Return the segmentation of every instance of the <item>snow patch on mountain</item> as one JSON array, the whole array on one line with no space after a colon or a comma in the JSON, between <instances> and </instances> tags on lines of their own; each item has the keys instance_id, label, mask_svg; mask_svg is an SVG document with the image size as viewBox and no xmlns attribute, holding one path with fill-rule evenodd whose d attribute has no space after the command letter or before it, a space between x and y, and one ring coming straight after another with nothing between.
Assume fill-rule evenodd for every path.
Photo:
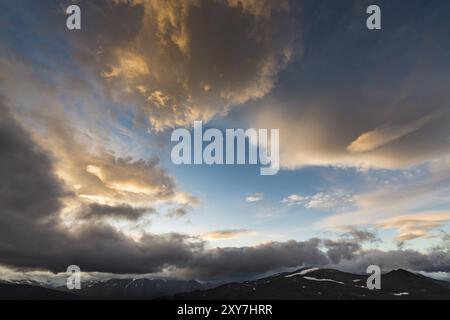
<instances>
[{"instance_id":1,"label":"snow patch on mountain","mask_svg":"<svg viewBox=\"0 0 450 320\"><path fill-rule=\"evenodd\" d=\"M395 293L392 295L397 296L405 296L410 294L407 292L401 292L399 293Z\"/></svg>"},{"instance_id":2,"label":"snow patch on mountain","mask_svg":"<svg viewBox=\"0 0 450 320\"><path fill-rule=\"evenodd\" d=\"M311 277L305 276L304 279L314 281L323 281L332 282L344 285L344 282L338 281L331 279L322 279Z\"/></svg>"},{"instance_id":3,"label":"snow patch on mountain","mask_svg":"<svg viewBox=\"0 0 450 320\"><path fill-rule=\"evenodd\" d=\"M287 278L296 276L301 275L299 276L304 275L305 275L311 272L319 270L319 268L308 268L310 269L306 269L296 273L291 274L284 276Z\"/></svg>"}]
</instances>

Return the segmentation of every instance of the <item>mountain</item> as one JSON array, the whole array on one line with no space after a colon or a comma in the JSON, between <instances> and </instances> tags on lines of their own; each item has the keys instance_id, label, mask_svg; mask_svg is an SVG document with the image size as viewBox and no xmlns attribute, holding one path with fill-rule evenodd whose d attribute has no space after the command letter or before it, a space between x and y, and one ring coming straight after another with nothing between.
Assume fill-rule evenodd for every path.
<instances>
[{"instance_id":1,"label":"mountain","mask_svg":"<svg viewBox=\"0 0 450 320\"><path fill-rule=\"evenodd\" d=\"M213 300L217 299L256 300L260 299L291 300L303 299L308 300L316 300L363 299L381 299L385 300L408 299L450 299L450 288L449 283L436 280L400 269L389 272L381 276L381 290L369 290L366 286L367 275L360 275L342 272L337 270L311 268L313 269L303 269L290 273L284 273L254 281L248 281L240 283L231 283L207 290L197 290L193 292L177 294L171 299L192 300Z\"/></svg>"},{"instance_id":2,"label":"mountain","mask_svg":"<svg viewBox=\"0 0 450 320\"><path fill-rule=\"evenodd\" d=\"M31 280L0 280L0 300L11 299L47 299L51 300L56 299L123 299L148 300L166 296L171 296L178 293L211 288L213 285L206 283L204 284L194 280L187 281L170 279L134 278L128 278L124 279L92 280L82 282L81 290L70 290L65 286L59 286L53 287L48 283L43 283Z\"/></svg>"},{"instance_id":3,"label":"mountain","mask_svg":"<svg viewBox=\"0 0 450 320\"><path fill-rule=\"evenodd\" d=\"M141 278L137 279L113 279L98 281L92 281L82 282L82 286L80 290L71 291L85 299L153 299L164 296L170 296L178 293L211 288L211 285L207 284L203 284L194 280L185 281L181 280L165 279L158 279ZM64 291L69 290L65 287L60 287L57 289Z\"/></svg>"},{"instance_id":4,"label":"mountain","mask_svg":"<svg viewBox=\"0 0 450 320\"><path fill-rule=\"evenodd\" d=\"M204 284L194 280L187 281L170 279L161 279L139 278L82 281L82 289L70 291L65 287L50 288L48 283L40 283L32 280L10 281L0 281L0 300L9 299L41 299L45 300L100 299L160 299L201 300L231 299L242 300L295 300L304 299L308 300L365 299L386 299L390 300L405 299L441 299L450 300L450 283L433 279L401 269L395 270L381 275L381 290L369 290L366 286L367 275L359 275L331 269L305 268L293 272L283 273L253 281L229 283L215 287L209 283Z\"/></svg>"},{"instance_id":5,"label":"mountain","mask_svg":"<svg viewBox=\"0 0 450 320\"><path fill-rule=\"evenodd\" d=\"M10 283L2 282L0 285L0 300L71 300L76 299L79 297L71 293L63 292L52 289L42 287L37 285L33 285L21 283Z\"/></svg>"}]
</instances>

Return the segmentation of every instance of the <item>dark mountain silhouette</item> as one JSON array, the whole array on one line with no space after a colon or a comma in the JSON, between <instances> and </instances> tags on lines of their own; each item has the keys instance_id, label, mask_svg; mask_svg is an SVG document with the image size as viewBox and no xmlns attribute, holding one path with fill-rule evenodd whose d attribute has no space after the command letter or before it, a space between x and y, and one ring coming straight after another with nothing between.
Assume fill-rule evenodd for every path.
<instances>
[{"instance_id":1,"label":"dark mountain silhouette","mask_svg":"<svg viewBox=\"0 0 450 320\"><path fill-rule=\"evenodd\" d=\"M450 300L450 283L433 279L401 269L395 270L381 275L381 290L369 290L366 286L367 275L361 275L343 272L331 269L305 268L296 271L279 274L253 281L229 283L215 287L209 283L204 284L194 280L187 281L168 279L114 279L82 282L82 289L70 291L66 287L49 288L48 284L44 285L34 281L0 282L0 299L42 299L46 300L97 299L129 299L214 300L219 299L254 300L295 300L304 299L308 300L347 299L386 299L390 300L405 299L441 299Z\"/></svg>"},{"instance_id":2,"label":"dark mountain silhouette","mask_svg":"<svg viewBox=\"0 0 450 320\"><path fill-rule=\"evenodd\" d=\"M0 281L0 299L101 299L153 299L164 296L171 296L178 293L211 288L211 284L203 284L194 280L187 281L170 279L157 279L141 278L137 279L129 278L124 279L115 279L82 281L82 285L80 290L70 290L65 286L59 286L53 287L48 283L42 283L31 280Z\"/></svg>"},{"instance_id":3,"label":"dark mountain silhouette","mask_svg":"<svg viewBox=\"0 0 450 320\"><path fill-rule=\"evenodd\" d=\"M78 299L78 296L74 294L53 289L45 288L40 286L27 284L0 283L0 300L69 300Z\"/></svg>"},{"instance_id":4,"label":"dark mountain silhouette","mask_svg":"<svg viewBox=\"0 0 450 320\"><path fill-rule=\"evenodd\" d=\"M366 286L367 275L358 275L330 269L301 269L291 273L284 273L254 281L248 281L240 283L230 283L209 290L197 291L175 295L172 299L202 299L206 300L225 299L249 300L268 299L282 300L311 299L315 300L338 299L386 299L390 300L397 299L450 299L450 287L448 282L439 281L401 269L389 272L381 276L381 290L369 290Z\"/></svg>"},{"instance_id":5,"label":"dark mountain silhouette","mask_svg":"<svg viewBox=\"0 0 450 320\"><path fill-rule=\"evenodd\" d=\"M141 278L139 279L112 279L101 281L90 281L83 283L81 290L70 291L74 292L82 298L87 299L153 299L164 296L173 295L178 293L211 288L211 285L205 284L201 284L200 282L193 280L188 281L168 279L155 279ZM67 287L61 287L58 289L65 291Z\"/></svg>"}]
</instances>

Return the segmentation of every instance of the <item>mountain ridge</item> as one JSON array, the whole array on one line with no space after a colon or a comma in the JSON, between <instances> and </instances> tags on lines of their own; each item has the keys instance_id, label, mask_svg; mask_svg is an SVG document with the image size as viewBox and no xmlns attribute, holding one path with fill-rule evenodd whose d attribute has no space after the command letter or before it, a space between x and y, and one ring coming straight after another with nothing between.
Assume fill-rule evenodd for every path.
<instances>
[{"instance_id":1,"label":"mountain ridge","mask_svg":"<svg viewBox=\"0 0 450 320\"><path fill-rule=\"evenodd\" d=\"M211 283L202 283L196 280L182 280L158 278L116 278L100 280L91 280L82 282L82 290L69 290L64 286L52 287L47 283L41 283L32 280L0 281L0 299L24 299L71 300L75 299L94 300L114 299L161 300L318 300L336 300L373 299L380 300L429 299L439 299L450 300L450 283L434 279L402 269L392 270L381 275L381 290L369 290L366 286L366 282L369 275L354 274L333 269L323 269L308 267L289 272L280 273L250 281L232 282L219 285Z\"/></svg>"},{"instance_id":2,"label":"mountain ridge","mask_svg":"<svg viewBox=\"0 0 450 320\"><path fill-rule=\"evenodd\" d=\"M366 299L387 300L410 299L450 299L450 283L437 280L402 269L396 269L381 275L381 290L371 290L367 288L366 282L369 275L363 275L348 273L333 269L303 268L298 270L252 281L230 283L203 291L197 290L193 292L177 294L171 299L190 300L266 300L327 300Z\"/></svg>"}]
</instances>

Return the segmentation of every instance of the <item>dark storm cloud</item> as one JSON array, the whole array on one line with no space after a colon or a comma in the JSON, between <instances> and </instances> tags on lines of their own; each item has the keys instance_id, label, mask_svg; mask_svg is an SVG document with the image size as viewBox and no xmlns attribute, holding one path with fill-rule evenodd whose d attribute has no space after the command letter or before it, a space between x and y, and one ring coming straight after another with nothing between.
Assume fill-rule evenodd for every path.
<instances>
[{"instance_id":1,"label":"dark storm cloud","mask_svg":"<svg viewBox=\"0 0 450 320\"><path fill-rule=\"evenodd\" d=\"M120 205L115 206L93 203L88 205L81 215L82 218L89 219L103 218L107 217L121 219L136 220L143 216L144 214L149 213L155 213L155 209L151 208L134 208L131 206L126 204Z\"/></svg>"},{"instance_id":2,"label":"dark storm cloud","mask_svg":"<svg viewBox=\"0 0 450 320\"><path fill-rule=\"evenodd\" d=\"M434 272L450 272L450 253L448 249L443 251L432 251L424 253L414 250L405 249L403 250L389 250L391 251L373 250L363 251L356 255L355 254L351 260L342 260L336 264L330 264L330 267L334 267L353 272L364 272L369 265L378 265L383 270L390 270L399 268L403 268L417 271Z\"/></svg>"},{"instance_id":3,"label":"dark storm cloud","mask_svg":"<svg viewBox=\"0 0 450 320\"><path fill-rule=\"evenodd\" d=\"M61 198L69 195L64 191L62 184L54 174L51 160L34 142L10 115L5 107L0 105L0 169L2 180L0 191L0 263L6 265L19 268L46 269L53 271L63 271L71 264L80 264L84 270L114 272L151 272L158 271L166 264L178 264L189 259L202 246L201 242L190 242L188 237L172 234L162 236L146 235L138 243L102 223L93 222L73 230L61 225L59 213L62 208ZM117 208L95 205L90 208L92 215L130 214L129 208Z\"/></svg>"},{"instance_id":4,"label":"dark storm cloud","mask_svg":"<svg viewBox=\"0 0 450 320\"><path fill-rule=\"evenodd\" d=\"M414 250L395 250L385 251L373 249L365 249L355 240L343 240L313 239L305 241L272 242L253 247L229 248L219 248L202 252L194 256L194 260L189 262L186 268L181 270L181 275L185 277L195 277L200 279L245 278L288 268L304 266L313 266L338 269L351 272L364 273L369 265L378 265L383 270L389 271L393 269L404 268L417 271L434 272L450 272L450 246L448 242L443 242L442 245L426 252L421 252Z\"/></svg>"},{"instance_id":5,"label":"dark storm cloud","mask_svg":"<svg viewBox=\"0 0 450 320\"><path fill-rule=\"evenodd\" d=\"M338 255L341 259L334 259L330 256L331 261L328 266L351 272L355 272L364 273L369 265L377 265L383 270L387 271L399 268L403 268L417 271L434 272L450 272L450 242L447 234L444 234L439 244L426 251L421 251L410 249L401 249L384 251L379 249L364 249L356 243L354 243L353 251L351 245L347 248L345 246L335 246L335 249L339 247L344 248ZM345 239L344 242L349 243ZM334 241L335 243L340 241Z\"/></svg>"},{"instance_id":6,"label":"dark storm cloud","mask_svg":"<svg viewBox=\"0 0 450 320\"><path fill-rule=\"evenodd\" d=\"M22 129L11 116L7 108L0 103L0 169L2 180L0 191L2 218L3 222L0 226L3 230L0 235L15 234L8 228L12 225L28 224L33 222L37 224L41 223L45 225L52 222L52 214L62 208L60 199L65 193L53 172L52 163L45 153L31 140L29 134Z\"/></svg>"},{"instance_id":7,"label":"dark storm cloud","mask_svg":"<svg viewBox=\"0 0 450 320\"><path fill-rule=\"evenodd\" d=\"M354 241L359 243L370 242L372 243L381 241L382 240L378 238L375 233L369 231L356 229L357 228L351 228L351 230L341 235L344 238L348 238L354 240Z\"/></svg>"},{"instance_id":8,"label":"dark storm cloud","mask_svg":"<svg viewBox=\"0 0 450 320\"><path fill-rule=\"evenodd\" d=\"M228 248L219 248L201 253L195 256L193 261L190 262L188 267L184 275L203 278L240 277L255 275L282 268L293 267L304 265L323 265L327 264L329 260L326 254L320 250L321 239L311 239L307 241L272 242L252 247Z\"/></svg>"},{"instance_id":9,"label":"dark storm cloud","mask_svg":"<svg viewBox=\"0 0 450 320\"><path fill-rule=\"evenodd\" d=\"M60 183L53 173L52 163L39 147L35 145L28 135L15 121L4 106L0 104L0 168L2 180L0 191L1 214L0 219L0 261L4 264L38 266L46 252L41 250L50 242L58 243L60 235L54 226L58 219L55 215L62 207L60 200L64 193Z\"/></svg>"},{"instance_id":10,"label":"dark storm cloud","mask_svg":"<svg viewBox=\"0 0 450 320\"><path fill-rule=\"evenodd\" d=\"M338 264L342 259L350 260L353 259L355 253L361 248L360 244L354 242L348 241L342 241L324 240L324 246L326 249L327 254L332 263Z\"/></svg>"},{"instance_id":11,"label":"dark storm cloud","mask_svg":"<svg viewBox=\"0 0 450 320\"><path fill-rule=\"evenodd\" d=\"M362 244L367 243L365 242L372 243L381 241L375 234L369 231L356 229L357 228L352 228L349 231L341 235L341 237L335 240L323 239L321 243L326 254L332 264L338 264L342 261L348 260L349 261L353 260L355 256L363 252L362 248Z\"/></svg>"}]
</instances>

